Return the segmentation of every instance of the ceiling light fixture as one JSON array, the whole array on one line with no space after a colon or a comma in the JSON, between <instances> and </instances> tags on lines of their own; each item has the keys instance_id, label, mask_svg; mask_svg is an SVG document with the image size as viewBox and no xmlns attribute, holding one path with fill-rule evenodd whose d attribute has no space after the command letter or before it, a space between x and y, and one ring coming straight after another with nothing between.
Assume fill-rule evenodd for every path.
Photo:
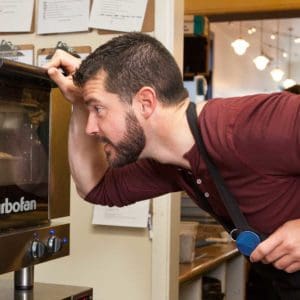
<instances>
[{"instance_id":1,"label":"ceiling light fixture","mask_svg":"<svg viewBox=\"0 0 300 300\"><path fill-rule=\"evenodd\" d=\"M233 46L234 52L238 55L244 55L247 49L250 45L248 42L241 37L241 23L240 21L239 28L239 38L235 40L235 41L231 43L232 48Z\"/></svg>"},{"instance_id":2,"label":"ceiling light fixture","mask_svg":"<svg viewBox=\"0 0 300 300\"><path fill-rule=\"evenodd\" d=\"M282 77L283 77L284 73L279 67L278 65L279 61L278 59L279 43L279 20L277 20L277 26L276 41L277 39L276 46L276 66L270 73L274 81L278 82L281 81Z\"/></svg>"},{"instance_id":3,"label":"ceiling light fixture","mask_svg":"<svg viewBox=\"0 0 300 300\"><path fill-rule=\"evenodd\" d=\"M252 27L248 29L248 34L251 35L255 33L256 31L256 27Z\"/></svg>"},{"instance_id":4,"label":"ceiling light fixture","mask_svg":"<svg viewBox=\"0 0 300 300\"><path fill-rule=\"evenodd\" d=\"M253 59L253 61L257 69L261 71L264 70L270 61L270 60L265 54L264 56L263 47L263 21L261 21L260 39L260 55L259 55Z\"/></svg>"},{"instance_id":5,"label":"ceiling light fixture","mask_svg":"<svg viewBox=\"0 0 300 300\"><path fill-rule=\"evenodd\" d=\"M289 28L289 50L288 71L288 78L285 79L283 83L284 90L295 85L296 83L296 81L291 78L291 64L292 46L292 42L291 44L292 38L292 28Z\"/></svg>"},{"instance_id":6,"label":"ceiling light fixture","mask_svg":"<svg viewBox=\"0 0 300 300\"><path fill-rule=\"evenodd\" d=\"M298 37L294 39L294 43L299 44L300 42L300 37Z\"/></svg>"}]
</instances>

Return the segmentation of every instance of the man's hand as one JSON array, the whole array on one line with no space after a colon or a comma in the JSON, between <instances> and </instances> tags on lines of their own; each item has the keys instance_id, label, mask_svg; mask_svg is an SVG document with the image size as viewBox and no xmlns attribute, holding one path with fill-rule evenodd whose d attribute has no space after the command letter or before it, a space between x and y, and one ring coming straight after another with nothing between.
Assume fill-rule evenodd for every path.
<instances>
[{"instance_id":1,"label":"man's hand","mask_svg":"<svg viewBox=\"0 0 300 300\"><path fill-rule=\"evenodd\" d=\"M255 250L252 253L250 257L251 262L256 262L260 261L266 264L272 264L278 269L280 269L290 273L300 270L300 218L295 220L289 221L284 224L273 233L265 240L259 244Z\"/></svg>"},{"instance_id":2,"label":"man's hand","mask_svg":"<svg viewBox=\"0 0 300 300\"><path fill-rule=\"evenodd\" d=\"M57 49L50 62L43 67L46 68L50 77L58 86L64 95L71 103L75 104L75 102L82 100L82 93L80 88L76 87L73 83L72 76L77 69L80 65L81 61L63 50Z\"/></svg>"}]
</instances>

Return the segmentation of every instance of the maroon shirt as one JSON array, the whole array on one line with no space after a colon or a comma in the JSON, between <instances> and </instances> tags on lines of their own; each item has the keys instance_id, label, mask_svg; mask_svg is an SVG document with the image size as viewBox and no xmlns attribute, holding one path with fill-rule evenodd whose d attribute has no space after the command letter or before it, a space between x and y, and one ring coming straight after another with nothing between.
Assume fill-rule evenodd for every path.
<instances>
[{"instance_id":1,"label":"maroon shirt","mask_svg":"<svg viewBox=\"0 0 300 300\"><path fill-rule=\"evenodd\" d=\"M232 98L210 100L204 107L199 117L199 124L208 153L218 168L225 181L251 226L259 232L269 234L285 222L292 219L300 218L300 95L285 93L262 94ZM183 180L181 172L177 166L162 164L150 159L145 159L121 168L109 169L99 184L86 196L86 200L93 203L112 206L123 206L142 200L152 198L170 192L185 190L191 197L195 198L193 191L187 183ZM207 197L216 214L226 219L228 215L204 164L195 144L184 156L190 163L192 167L191 174L198 183L199 187Z\"/></svg>"}]
</instances>

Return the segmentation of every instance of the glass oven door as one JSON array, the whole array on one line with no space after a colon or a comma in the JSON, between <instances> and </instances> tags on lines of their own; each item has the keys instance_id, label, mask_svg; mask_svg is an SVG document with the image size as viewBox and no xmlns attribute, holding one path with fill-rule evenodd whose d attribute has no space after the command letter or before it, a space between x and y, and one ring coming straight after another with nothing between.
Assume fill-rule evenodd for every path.
<instances>
[{"instance_id":1,"label":"glass oven door","mask_svg":"<svg viewBox=\"0 0 300 300\"><path fill-rule=\"evenodd\" d=\"M30 76L31 72L16 73L14 68L8 65L6 71L0 72L0 231L14 228L30 226L49 222L49 206L48 202L49 180L49 112L50 86L44 82L38 81Z\"/></svg>"}]
</instances>

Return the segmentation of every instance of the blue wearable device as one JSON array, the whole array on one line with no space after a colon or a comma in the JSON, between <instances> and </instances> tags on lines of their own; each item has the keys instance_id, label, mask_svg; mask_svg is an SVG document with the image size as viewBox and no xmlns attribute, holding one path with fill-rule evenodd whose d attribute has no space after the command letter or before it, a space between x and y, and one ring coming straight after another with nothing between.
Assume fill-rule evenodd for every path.
<instances>
[{"instance_id":1,"label":"blue wearable device","mask_svg":"<svg viewBox=\"0 0 300 300\"><path fill-rule=\"evenodd\" d=\"M239 233L236 239L236 245L238 249L242 254L246 256L250 256L252 252L257 246L261 241L261 239L258 234L252 231L247 231L247 230Z\"/></svg>"}]
</instances>

